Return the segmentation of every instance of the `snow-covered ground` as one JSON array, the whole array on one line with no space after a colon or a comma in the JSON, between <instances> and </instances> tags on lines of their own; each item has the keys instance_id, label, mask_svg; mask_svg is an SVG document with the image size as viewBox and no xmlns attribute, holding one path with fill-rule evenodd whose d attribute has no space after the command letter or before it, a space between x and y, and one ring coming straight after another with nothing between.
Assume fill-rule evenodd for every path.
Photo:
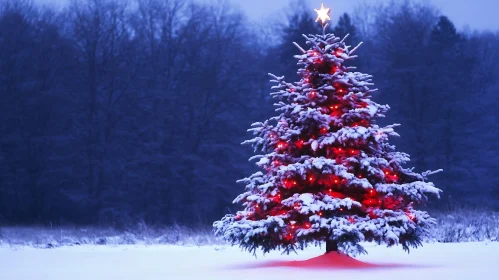
<instances>
[{"instance_id":1,"label":"snow-covered ground","mask_svg":"<svg viewBox=\"0 0 499 280\"><path fill-rule=\"evenodd\" d=\"M155 245L85 246L63 247L52 249L37 249L26 247L0 247L0 280L36 280L40 279L55 280L110 280L114 279L125 280L162 280L193 279L238 280L249 279L254 280L277 279L367 279L371 280L384 279L421 279L425 280L438 279L450 279L454 280L484 278L493 278L499 275L499 242L483 242L481 243L431 243L408 254L400 248L389 248L366 245L369 255L358 257L359 260L371 263L391 265L363 268L303 268L293 267L296 263L286 261L309 259L321 255L324 251L319 248L311 248L298 254L282 255L277 252L255 258L247 252L242 252L236 247L211 246L201 247L190 247ZM284 266L276 266L275 260L283 261Z\"/></svg>"}]
</instances>

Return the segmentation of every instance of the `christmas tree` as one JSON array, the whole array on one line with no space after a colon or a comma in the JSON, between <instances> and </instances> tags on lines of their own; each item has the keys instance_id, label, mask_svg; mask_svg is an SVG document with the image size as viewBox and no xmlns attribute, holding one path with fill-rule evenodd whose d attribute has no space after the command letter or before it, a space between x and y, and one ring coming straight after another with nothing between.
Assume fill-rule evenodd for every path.
<instances>
[{"instance_id":1,"label":"christmas tree","mask_svg":"<svg viewBox=\"0 0 499 280\"><path fill-rule=\"evenodd\" d=\"M425 211L415 210L415 206L427 200L428 194L439 196L440 190L427 180L427 176L436 172L416 173L401 166L410 160L407 154L395 151L395 147L388 144L389 136L399 136L394 130L395 125L379 127L374 119L384 117L390 106L377 104L370 99L373 92L372 76L354 71L355 67L346 65L356 57L354 53L358 47L352 48L345 43L348 34L344 39L325 33L330 11L323 6L316 11L323 26L324 34L304 36L310 48L305 50L295 43L303 54L295 56L298 60L300 81L293 83L284 82L284 77L272 76L275 83L273 97L278 100L276 104L279 115L264 122L254 123L250 129L257 137L242 144L252 144L255 150L265 154L252 157L263 170L239 181L246 184L246 191L235 199L233 203L243 203L245 209L214 223L215 234L223 237L234 245L239 244L242 248L255 252L259 247L265 252L282 249L287 252L305 248L309 244L319 244L326 241L326 252L335 251L351 255L366 252L359 242L374 242L390 246L401 244L406 251L411 247L418 247L435 222Z\"/></svg>"}]
</instances>

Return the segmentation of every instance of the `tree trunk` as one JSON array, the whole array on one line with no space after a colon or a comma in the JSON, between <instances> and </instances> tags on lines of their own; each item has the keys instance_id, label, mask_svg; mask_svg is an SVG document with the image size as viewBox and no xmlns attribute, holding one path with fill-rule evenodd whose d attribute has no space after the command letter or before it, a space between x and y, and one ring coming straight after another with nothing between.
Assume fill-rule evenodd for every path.
<instances>
[{"instance_id":1,"label":"tree trunk","mask_svg":"<svg viewBox=\"0 0 499 280\"><path fill-rule=\"evenodd\" d=\"M327 240L326 243L326 254L330 253L331 252L338 252L338 242L335 240Z\"/></svg>"}]
</instances>

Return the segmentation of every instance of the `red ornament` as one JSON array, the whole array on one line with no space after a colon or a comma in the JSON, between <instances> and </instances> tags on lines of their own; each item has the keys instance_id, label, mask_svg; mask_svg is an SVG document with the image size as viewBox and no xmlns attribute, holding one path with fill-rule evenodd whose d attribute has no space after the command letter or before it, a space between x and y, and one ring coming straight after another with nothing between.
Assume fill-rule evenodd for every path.
<instances>
[{"instance_id":1,"label":"red ornament","mask_svg":"<svg viewBox=\"0 0 499 280\"><path fill-rule=\"evenodd\" d=\"M371 196L375 196L376 195L376 191L374 189L370 189L369 192L369 193Z\"/></svg>"},{"instance_id":2,"label":"red ornament","mask_svg":"<svg viewBox=\"0 0 499 280\"><path fill-rule=\"evenodd\" d=\"M315 91L311 91L309 94L309 98L315 98L317 94L317 92Z\"/></svg>"}]
</instances>

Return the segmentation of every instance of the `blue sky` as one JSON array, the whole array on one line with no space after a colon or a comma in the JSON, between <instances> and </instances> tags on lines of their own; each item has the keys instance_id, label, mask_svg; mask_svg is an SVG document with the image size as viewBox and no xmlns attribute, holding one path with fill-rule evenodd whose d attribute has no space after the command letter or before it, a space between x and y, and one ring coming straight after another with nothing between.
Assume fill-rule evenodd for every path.
<instances>
[{"instance_id":1,"label":"blue sky","mask_svg":"<svg viewBox=\"0 0 499 280\"><path fill-rule=\"evenodd\" d=\"M473 29L480 29L499 30L499 17L496 12L499 11L499 0L421 0L432 4L441 10L441 12L451 18L459 29L462 29L465 25L469 25ZM283 8L287 7L290 0L227 0L240 6L248 15L252 19L256 20L268 17ZM326 6L332 8L332 16L334 22L334 17L344 12L351 12L357 3L364 2L372 3L385 0L307 0L312 7L320 7L321 2L324 2ZM35 0L35 2L48 3L66 3L70 0Z\"/></svg>"}]
</instances>

